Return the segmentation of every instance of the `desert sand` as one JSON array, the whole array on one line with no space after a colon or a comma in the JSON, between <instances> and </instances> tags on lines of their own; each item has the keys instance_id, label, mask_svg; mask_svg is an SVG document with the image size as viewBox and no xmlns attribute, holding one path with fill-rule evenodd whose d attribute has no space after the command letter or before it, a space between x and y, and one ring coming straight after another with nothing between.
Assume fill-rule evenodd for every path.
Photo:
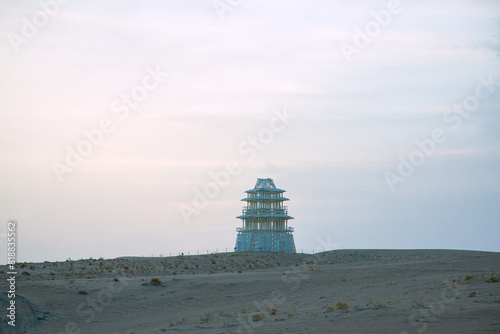
<instances>
[{"instance_id":1,"label":"desert sand","mask_svg":"<svg viewBox=\"0 0 500 334\"><path fill-rule=\"evenodd\" d=\"M8 285L4 279L0 286L0 303L2 307L0 333L104 333L108 334L177 333L336 333L500 333L500 253L442 250L338 250L316 254L234 253L156 258L144 258L90 259L75 261L18 264L16 295L17 310L15 330L6 324L6 314ZM6 266L0 266L2 276L8 271Z\"/></svg>"}]
</instances>

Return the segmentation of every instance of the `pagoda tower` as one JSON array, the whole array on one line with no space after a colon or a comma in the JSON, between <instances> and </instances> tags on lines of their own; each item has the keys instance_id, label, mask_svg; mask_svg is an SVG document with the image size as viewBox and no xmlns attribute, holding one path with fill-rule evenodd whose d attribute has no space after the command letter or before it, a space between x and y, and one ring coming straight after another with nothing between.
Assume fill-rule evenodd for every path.
<instances>
[{"instance_id":1,"label":"pagoda tower","mask_svg":"<svg viewBox=\"0 0 500 334\"><path fill-rule=\"evenodd\" d=\"M258 179L254 189L246 191L247 196L243 199L247 204L243 209L242 215L236 217L242 220L242 227L237 228L236 252L254 251L296 253L293 235L293 228L288 226L288 220L295 219L288 215L288 207L283 205L283 202L290 200L282 196L285 190L277 189L272 179Z\"/></svg>"}]
</instances>

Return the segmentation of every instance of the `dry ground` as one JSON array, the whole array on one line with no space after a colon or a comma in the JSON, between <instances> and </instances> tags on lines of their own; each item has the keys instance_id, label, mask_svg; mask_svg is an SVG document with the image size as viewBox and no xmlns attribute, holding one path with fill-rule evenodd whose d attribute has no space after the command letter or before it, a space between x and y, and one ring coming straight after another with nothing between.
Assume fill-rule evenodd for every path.
<instances>
[{"instance_id":1,"label":"dry ground","mask_svg":"<svg viewBox=\"0 0 500 334\"><path fill-rule=\"evenodd\" d=\"M18 322L17 333L104 333L108 334L177 333L411 333L500 333L500 257L500 253L461 251L429 250L339 250L314 255L259 253L232 253L164 258L122 258L110 260L85 260L48 263L30 263L18 264L17 292ZM0 333L9 333L3 312ZM0 297L0 303L5 311L7 298L4 292ZM5 281L0 284L0 291L8 291ZM7 268L3 265L0 269L5 274Z\"/></svg>"}]
</instances>

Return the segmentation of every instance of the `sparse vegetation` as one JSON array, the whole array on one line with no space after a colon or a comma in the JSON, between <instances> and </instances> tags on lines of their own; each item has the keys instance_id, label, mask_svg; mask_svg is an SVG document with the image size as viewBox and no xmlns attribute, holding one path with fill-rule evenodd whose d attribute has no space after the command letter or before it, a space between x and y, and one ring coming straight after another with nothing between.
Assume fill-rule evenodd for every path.
<instances>
[{"instance_id":1,"label":"sparse vegetation","mask_svg":"<svg viewBox=\"0 0 500 334\"><path fill-rule=\"evenodd\" d=\"M425 307L424 303L423 302L423 298L421 297L417 299L415 299L414 298L413 303L412 307L415 308L420 308Z\"/></svg>"},{"instance_id":2,"label":"sparse vegetation","mask_svg":"<svg viewBox=\"0 0 500 334\"><path fill-rule=\"evenodd\" d=\"M252 320L255 322L262 321L264 320L264 315L261 313L257 313L252 316Z\"/></svg>"},{"instance_id":3,"label":"sparse vegetation","mask_svg":"<svg viewBox=\"0 0 500 334\"><path fill-rule=\"evenodd\" d=\"M343 313L347 313L349 309L349 305L343 302L338 302L336 305L336 309L342 312Z\"/></svg>"},{"instance_id":4,"label":"sparse vegetation","mask_svg":"<svg viewBox=\"0 0 500 334\"><path fill-rule=\"evenodd\" d=\"M465 280L466 282L470 282L473 278L478 277L474 275L469 274L465 276Z\"/></svg>"},{"instance_id":5,"label":"sparse vegetation","mask_svg":"<svg viewBox=\"0 0 500 334\"><path fill-rule=\"evenodd\" d=\"M372 299L371 301L370 299L369 306L370 306L376 309L388 307L386 305L379 301L376 301Z\"/></svg>"},{"instance_id":6,"label":"sparse vegetation","mask_svg":"<svg viewBox=\"0 0 500 334\"><path fill-rule=\"evenodd\" d=\"M154 286L161 286L162 283L161 282L158 278L152 278L150 284Z\"/></svg>"},{"instance_id":7,"label":"sparse vegetation","mask_svg":"<svg viewBox=\"0 0 500 334\"><path fill-rule=\"evenodd\" d=\"M485 282L492 283L500 282L500 275L498 274L495 275L493 272L490 277L490 278Z\"/></svg>"}]
</instances>

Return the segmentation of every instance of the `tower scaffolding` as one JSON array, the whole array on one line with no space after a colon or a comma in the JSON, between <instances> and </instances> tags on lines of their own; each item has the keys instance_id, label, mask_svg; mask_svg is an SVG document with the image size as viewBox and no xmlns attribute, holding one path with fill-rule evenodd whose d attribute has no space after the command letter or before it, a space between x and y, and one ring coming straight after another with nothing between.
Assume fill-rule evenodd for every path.
<instances>
[{"instance_id":1,"label":"tower scaffolding","mask_svg":"<svg viewBox=\"0 0 500 334\"><path fill-rule=\"evenodd\" d=\"M258 179L254 189L246 191L247 197L241 200L247 203L243 208L242 215L236 217L242 220L242 227L237 228L237 236L235 252L257 251L295 253L296 252L293 235L294 228L288 226L288 220L295 219L288 215L288 207L282 204L290 199L283 197L285 190L277 189L272 179Z\"/></svg>"}]
</instances>

